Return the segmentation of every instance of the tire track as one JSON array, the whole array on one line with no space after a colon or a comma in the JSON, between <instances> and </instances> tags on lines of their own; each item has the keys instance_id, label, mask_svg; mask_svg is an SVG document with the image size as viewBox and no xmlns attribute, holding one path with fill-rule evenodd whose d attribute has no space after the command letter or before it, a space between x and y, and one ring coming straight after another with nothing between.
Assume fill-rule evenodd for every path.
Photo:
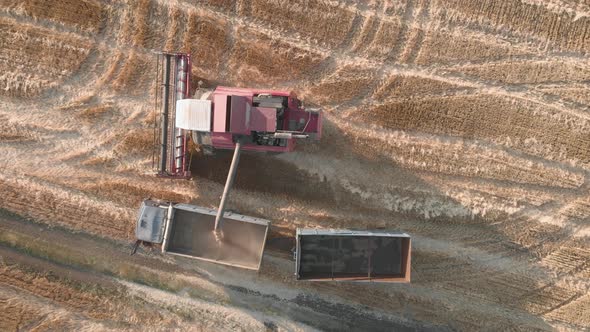
<instances>
[{"instance_id":1,"label":"tire track","mask_svg":"<svg viewBox=\"0 0 590 332\"><path fill-rule=\"evenodd\" d=\"M407 44L400 56L400 63L414 63L422 47L425 36L430 30L429 10L430 4L430 0L422 0L418 11L413 21L409 35Z\"/></svg>"},{"instance_id":2,"label":"tire track","mask_svg":"<svg viewBox=\"0 0 590 332\"><path fill-rule=\"evenodd\" d=\"M470 87L478 87L484 89L492 89L493 93L518 99L530 101L544 106L554 108L566 113L582 117L586 119L590 119L590 115L585 112L581 112L566 107L557 102L546 101L533 93L517 91L512 91L500 84L493 84L484 81L446 73L442 74L438 74L439 70L413 65L412 66L391 64L375 61L362 56L350 56L346 54L339 54L336 56L328 49L319 46L306 43L301 40L264 26L247 18L238 18L236 21L238 25L244 28L255 28L257 32L265 34L271 38L277 38L288 43L304 50L308 50L320 54L325 54L329 55L327 65L321 66L324 68L337 67L341 67L349 63L353 63L358 66L368 68L375 67L384 72L394 72L403 73L409 75L416 75L454 84ZM224 14L210 8L201 8L210 14L228 18L233 15ZM317 72L320 77L331 70L325 70L320 68ZM413 6L407 9L413 13ZM317 75L312 78L317 81ZM200 8L198 7L187 6L190 8ZM337 65L330 65L335 62Z\"/></svg>"},{"instance_id":3,"label":"tire track","mask_svg":"<svg viewBox=\"0 0 590 332\"><path fill-rule=\"evenodd\" d=\"M461 0L451 0L444 3L444 10L452 16L456 16L461 24L479 29L490 29L499 34L503 34L502 26L510 26L522 42L526 40L534 40L538 46L547 49L565 50L586 54L590 49L590 44L587 38L590 28L588 22L589 18L583 17L577 19L571 14L556 14L543 8L518 1L498 2L487 0L475 3ZM536 22L550 22L547 24L540 24Z\"/></svg>"},{"instance_id":4,"label":"tire track","mask_svg":"<svg viewBox=\"0 0 590 332\"><path fill-rule=\"evenodd\" d=\"M406 0L406 7L403 15L401 21L401 28L396 41L394 48L390 52L387 57L387 62L396 62L400 57L404 48L404 45L409 38L409 35L411 31L410 27L415 20L414 15L415 6L414 1L416 0Z\"/></svg>"},{"instance_id":5,"label":"tire track","mask_svg":"<svg viewBox=\"0 0 590 332\"><path fill-rule=\"evenodd\" d=\"M363 53L367 48L369 48L375 37L376 32L379 26L379 22L374 14L370 16L365 16L361 28L359 23L358 31L355 36L351 37L351 44L350 49L353 54Z\"/></svg>"}]
</instances>

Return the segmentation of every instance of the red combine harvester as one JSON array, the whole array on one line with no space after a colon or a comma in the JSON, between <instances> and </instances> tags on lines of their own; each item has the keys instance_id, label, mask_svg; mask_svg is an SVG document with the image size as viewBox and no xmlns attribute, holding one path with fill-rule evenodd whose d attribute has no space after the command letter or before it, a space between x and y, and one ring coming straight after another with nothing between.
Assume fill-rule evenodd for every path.
<instances>
[{"instance_id":1,"label":"red combine harvester","mask_svg":"<svg viewBox=\"0 0 590 332\"><path fill-rule=\"evenodd\" d=\"M293 92L244 88L218 87L214 89L203 89L200 84L190 99L190 55L179 53L159 53L157 64L157 80L161 85L156 94L156 107L160 108L159 121L155 121L154 137L160 137L158 158L153 160L158 166L157 174L162 177L190 178L190 159L187 146L190 140L209 153L217 149L234 149L234 154L219 207L216 211L202 207L154 200L145 200L141 207L136 229L138 241L160 244L163 252L244 268L259 270L270 222L263 219L225 212L226 202L235 177L241 150L278 153L294 151L297 139L321 139L322 115L321 110L305 108ZM409 241L404 233L399 240L370 238L365 235L351 233L338 242L334 242L341 232L322 233L320 237L298 231L297 262L296 267L298 279L319 280L383 280L409 282L409 276ZM336 243L346 249L346 254L338 260L328 261L325 257L337 255L343 250L335 247ZM381 264L387 264L388 268L376 273ZM328 271L327 266L338 266ZM387 252L392 254L389 262ZM161 135L156 135L158 127ZM171 95L172 87L175 93Z\"/></svg>"},{"instance_id":2,"label":"red combine harvester","mask_svg":"<svg viewBox=\"0 0 590 332\"><path fill-rule=\"evenodd\" d=\"M160 128L160 150L158 161L158 175L166 177L175 177L186 178L190 177L187 148L189 139L207 150L216 149L233 149L276 153L293 151L296 140L309 138L317 140L321 139L322 121L321 112L316 109L306 109L293 92L242 88L218 87L213 90L198 88L190 99L190 55L179 53L160 53L158 57L157 76L161 86L156 95L156 104L160 109L160 122L155 126ZM172 87L175 93L171 95Z\"/></svg>"}]
</instances>

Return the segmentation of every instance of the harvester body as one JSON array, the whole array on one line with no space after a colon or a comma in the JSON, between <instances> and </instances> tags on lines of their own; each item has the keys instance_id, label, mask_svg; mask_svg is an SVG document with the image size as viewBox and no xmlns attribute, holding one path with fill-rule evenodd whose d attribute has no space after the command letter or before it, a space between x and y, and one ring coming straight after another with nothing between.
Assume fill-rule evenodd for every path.
<instances>
[{"instance_id":1,"label":"harvester body","mask_svg":"<svg viewBox=\"0 0 590 332\"><path fill-rule=\"evenodd\" d=\"M318 140L321 138L322 122L321 111L310 109L305 109L294 93L286 91L260 90L245 88L234 88L221 86L210 92L197 91L201 99L186 99L178 101L176 107L176 127L193 132L192 136L194 141L202 145L207 145L217 149L235 149L237 137L242 138L243 144L242 149L246 151L277 152L288 152L293 151L296 139L309 138Z\"/></svg>"}]
</instances>

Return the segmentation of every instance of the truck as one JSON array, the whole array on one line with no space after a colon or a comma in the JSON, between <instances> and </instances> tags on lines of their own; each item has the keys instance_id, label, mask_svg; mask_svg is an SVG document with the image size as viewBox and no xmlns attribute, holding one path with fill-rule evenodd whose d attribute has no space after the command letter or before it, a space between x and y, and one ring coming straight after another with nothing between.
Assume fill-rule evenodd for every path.
<instances>
[{"instance_id":1,"label":"truck","mask_svg":"<svg viewBox=\"0 0 590 332\"><path fill-rule=\"evenodd\" d=\"M246 269L258 270L261 264L264 247L270 224L268 220L252 217L230 212L225 212L220 230L223 234L223 242L216 239L214 233L216 210L187 204L147 199L142 202L136 226L136 236L138 240L159 245L162 252Z\"/></svg>"}]
</instances>

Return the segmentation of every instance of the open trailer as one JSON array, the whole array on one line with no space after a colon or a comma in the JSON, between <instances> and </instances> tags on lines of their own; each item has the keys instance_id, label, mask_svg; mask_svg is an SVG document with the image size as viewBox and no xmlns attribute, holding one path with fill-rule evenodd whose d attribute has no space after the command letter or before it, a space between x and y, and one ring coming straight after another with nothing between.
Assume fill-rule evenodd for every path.
<instances>
[{"instance_id":1,"label":"open trailer","mask_svg":"<svg viewBox=\"0 0 590 332\"><path fill-rule=\"evenodd\" d=\"M223 221L220 225L221 238L216 238L214 230L217 210L209 209L187 204L179 204L149 200L145 200L142 204L136 228L136 237L142 241L161 244L162 252L248 269L258 270L261 263L270 221L229 212L224 213Z\"/></svg>"},{"instance_id":2,"label":"open trailer","mask_svg":"<svg viewBox=\"0 0 590 332\"><path fill-rule=\"evenodd\" d=\"M296 275L298 280L331 281L341 281L345 280L356 281L405 282L410 282L411 237L405 233L381 231L358 231L339 229L297 229L296 236Z\"/></svg>"}]
</instances>

